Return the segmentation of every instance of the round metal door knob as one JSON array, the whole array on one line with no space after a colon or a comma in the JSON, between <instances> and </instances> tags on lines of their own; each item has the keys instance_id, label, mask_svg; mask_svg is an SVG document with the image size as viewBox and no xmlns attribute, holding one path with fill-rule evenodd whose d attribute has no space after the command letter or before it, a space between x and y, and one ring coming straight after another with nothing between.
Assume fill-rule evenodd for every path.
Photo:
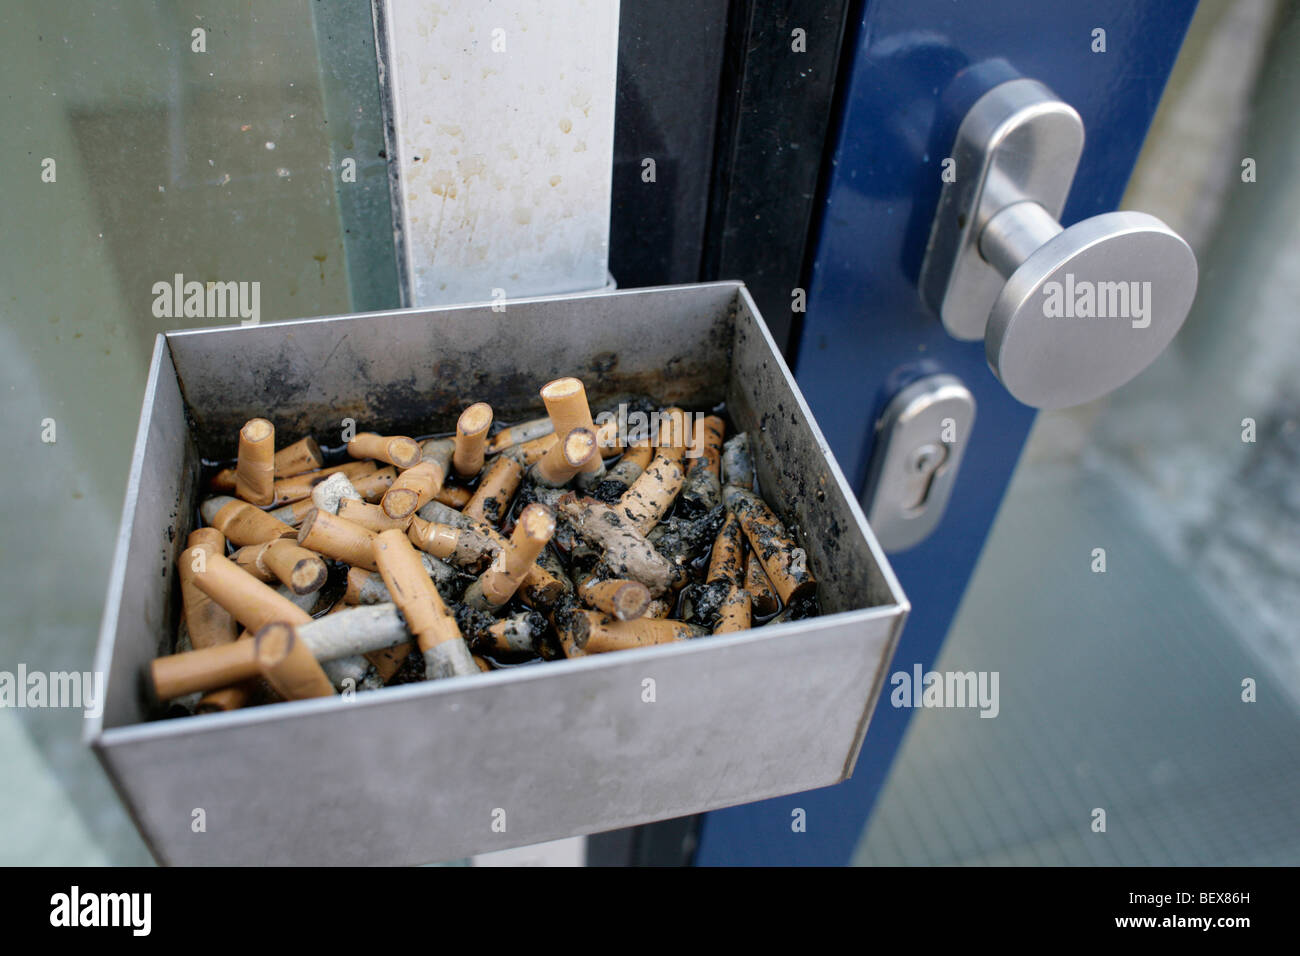
<instances>
[{"instance_id":1,"label":"round metal door knob","mask_svg":"<svg viewBox=\"0 0 1300 956\"><path fill-rule=\"evenodd\" d=\"M971 342L984 338L989 367L1017 400L1051 410L1095 400L1134 378L1164 350L1183 323L1195 297L1197 264L1190 246L1157 217L1135 212L1104 213L1063 229L1058 221L1083 150L1084 132L1080 115L1036 80L1021 78L1007 81L984 93L963 117L952 150L953 177L944 181L919 279L919 293L953 337Z\"/></svg>"},{"instance_id":2,"label":"round metal door knob","mask_svg":"<svg viewBox=\"0 0 1300 956\"><path fill-rule=\"evenodd\" d=\"M1187 243L1158 218L1139 212L1109 212L1062 229L1036 202L1020 202L1004 208L991 219L978 240L981 255L1007 279L990 311L985 330L986 358L998 378L1018 401L1043 409L1063 408L1095 400L1133 379L1164 351L1183 323L1194 299L1198 273L1195 256Z\"/></svg>"}]
</instances>

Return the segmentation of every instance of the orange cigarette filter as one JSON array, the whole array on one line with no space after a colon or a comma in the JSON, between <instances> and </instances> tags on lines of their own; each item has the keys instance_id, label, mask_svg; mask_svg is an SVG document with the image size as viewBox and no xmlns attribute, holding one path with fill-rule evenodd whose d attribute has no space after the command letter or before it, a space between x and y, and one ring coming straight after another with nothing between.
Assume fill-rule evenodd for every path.
<instances>
[{"instance_id":1,"label":"orange cigarette filter","mask_svg":"<svg viewBox=\"0 0 1300 956\"><path fill-rule=\"evenodd\" d=\"M555 488L568 482L594 458L599 458L596 436L592 430L580 427L568 432L562 440L556 442L535 466L537 478Z\"/></svg>"},{"instance_id":2,"label":"orange cigarette filter","mask_svg":"<svg viewBox=\"0 0 1300 956\"><path fill-rule=\"evenodd\" d=\"M241 624L254 633L267 623L274 621L305 624L311 620L310 615L271 587L259 581L223 555L211 554L206 557L205 568L194 573L194 584L224 608Z\"/></svg>"},{"instance_id":3,"label":"orange cigarette filter","mask_svg":"<svg viewBox=\"0 0 1300 956\"><path fill-rule=\"evenodd\" d=\"M515 458L507 453L496 458L483 477L470 500L461 510L464 515L494 526L500 523L507 511L522 478L523 468Z\"/></svg>"},{"instance_id":4,"label":"orange cigarette filter","mask_svg":"<svg viewBox=\"0 0 1300 956\"><path fill-rule=\"evenodd\" d=\"M540 393L557 436L563 437L576 428L586 428L594 433L595 429L583 383L578 378L566 377L553 380L542 387ZM603 467L601 458L597 455L580 470L587 473L597 472Z\"/></svg>"},{"instance_id":5,"label":"orange cigarette filter","mask_svg":"<svg viewBox=\"0 0 1300 956\"><path fill-rule=\"evenodd\" d=\"M751 596L753 614L766 615L776 612L780 605L775 591L767 577L760 561L751 548L746 558L744 588Z\"/></svg>"},{"instance_id":6,"label":"orange cigarette filter","mask_svg":"<svg viewBox=\"0 0 1300 956\"><path fill-rule=\"evenodd\" d=\"M421 460L422 454L420 444L407 436L383 436L369 432L356 435L347 445L347 451L352 457L360 459L376 459L395 466L399 469L406 469L414 466Z\"/></svg>"},{"instance_id":7,"label":"orange cigarette filter","mask_svg":"<svg viewBox=\"0 0 1300 956\"><path fill-rule=\"evenodd\" d=\"M300 525L307 513L315 507L314 502L308 497L278 507L267 513L272 517L295 528Z\"/></svg>"},{"instance_id":8,"label":"orange cigarette filter","mask_svg":"<svg viewBox=\"0 0 1300 956\"><path fill-rule=\"evenodd\" d=\"M751 597L747 591L733 584L721 606L718 620L713 630L714 634L729 633L746 630L751 627Z\"/></svg>"},{"instance_id":9,"label":"orange cigarette filter","mask_svg":"<svg viewBox=\"0 0 1300 956\"><path fill-rule=\"evenodd\" d=\"M673 605L669 600L662 598L656 598L650 602L643 616L653 618L665 618L669 617L673 610Z\"/></svg>"},{"instance_id":10,"label":"orange cigarette filter","mask_svg":"<svg viewBox=\"0 0 1300 956\"><path fill-rule=\"evenodd\" d=\"M298 543L302 546L353 566L373 571L377 570L373 555L375 533L356 523L332 514L315 509L306 516L298 532Z\"/></svg>"},{"instance_id":11,"label":"orange cigarette filter","mask_svg":"<svg viewBox=\"0 0 1300 956\"><path fill-rule=\"evenodd\" d=\"M724 580L734 585L740 585L744 577L742 562L744 537L740 524L734 513L728 512L713 546L706 578L707 582Z\"/></svg>"},{"instance_id":12,"label":"orange cigarette filter","mask_svg":"<svg viewBox=\"0 0 1300 956\"><path fill-rule=\"evenodd\" d=\"M427 553L461 568L476 568L492 558L501 549L492 539L482 532L472 528L459 528L435 522L431 522L415 517L408 528L408 537L414 545Z\"/></svg>"},{"instance_id":13,"label":"orange cigarette filter","mask_svg":"<svg viewBox=\"0 0 1300 956\"><path fill-rule=\"evenodd\" d=\"M195 566L204 567L210 554L223 555L225 550L224 536L214 528L198 528L187 537L187 550L182 556L178 567L184 616L192 647L199 649L229 643L236 639L238 628L233 616L194 584Z\"/></svg>"},{"instance_id":14,"label":"orange cigarette filter","mask_svg":"<svg viewBox=\"0 0 1300 956\"><path fill-rule=\"evenodd\" d=\"M753 550L782 602L788 604L792 599L807 596L816 590L816 581L808 567L806 554L789 536L778 518L763 500L751 491L733 488L728 497L728 505L737 518Z\"/></svg>"},{"instance_id":15,"label":"orange cigarette filter","mask_svg":"<svg viewBox=\"0 0 1300 956\"><path fill-rule=\"evenodd\" d=\"M299 638L293 624L274 622L266 625L258 631L254 640L255 656L261 674L281 696L289 700L334 696L334 687L307 645Z\"/></svg>"},{"instance_id":16,"label":"orange cigarette filter","mask_svg":"<svg viewBox=\"0 0 1300 956\"><path fill-rule=\"evenodd\" d=\"M219 499L212 499L204 503L203 509L209 524L220 532L237 547L261 543L281 537L291 537L296 533L292 527L247 502L230 498L223 505ZM215 508L215 513L208 517L207 512Z\"/></svg>"},{"instance_id":17,"label":"orange cigarette filter","mask_svg":"<svg viewBox=\"0 0 1300 956\"><path fill-rule=\"evenodd\" d=\"M722 444L725 431L725 422L719 416L706 416L696 420L693 440L688 458L688 472L700 467L707 467L715 476L720 478L720 465Z\"/></svg>"},{"instance_id":18,"label":"orange cigarette filter","mask_svg":"<svg viewBox=\"0 0 1300 956\"><path fill-rule=\"evenodd\" d=\"M308 436L275 452L274 457L275 478L284 478L319 469L323 466L323 455L314 437Z\"/></svg>"},{"instance_id":19,"label":"orange cigarette filter","mask_svg":"<svg viewBox=\"0 0 1300 956\"><path fill-rule=\"evenodd\" d=\"M275 430L271 422L262 418L250 419L242 428L239 437L236 471L236 496L258 506L268 506L273 503L275 474L274 457Z\"/></svg>"},{"instance_id":20,"label":"orange cigarette filter","mask_svg":"<svg viewBox=\"0 0 1300 956\"><path fill-rule=\"evenodd\" d=\"M435 496L442 486L445 476L442 466L435 461L426 459L400 473L382 499L381 504L383 510L390 518L403 519L412 515Z\"/></svg>"},{"instance_id":21,"label":"orange cigarette filter","mask_svg":"<svg viewBox=\"0 0 1300 956\"><path fill-rule=\"evenodd\" d=\"M556 625L562 648L569 657L644 647L687 640L708 633L705 629L679 621L648 617L627 621L612 620L599 612L585 609L573 609L557 616Z\"/></svg>"},{"instance_id":22,"label":"orange cigarette filter","mask_svg":"<svg viewBox=\"0 0 1300 956\"><path fill-rule=\"evenodd\" d=\"M467 478L477 475L483 467L487 442L487 434L492 424L493 414L491 406L486 403L479 402L471 405L463 411L457 422L455 442L455 449L452 460L455 472L462 477Z\"/></svg>"},{"instance_id":23,"label":"orange cigarette filter","mask_svg":"<svg viewBox=\"0 0 1300 956\"><path fill-rule=\"evenodd\" d=\"M366 653L365 657L374 667L381 681L387 683L401 668L413 649L413 643L405 642L394 646Z\"/></svg>"},{"instance_id":24,"label":"orange cigarette filter","mask_svg":"<svg viewBox=\"0 0 1300 956\"><path fill-rule=\"evenodd\" d=\"M378 467L373 460L351 462L278 480L275 483L275 504L282 505L309 498L314 487L334 473L342 473L355 484L358 479L377 471Z\"/></svg>"},{"instance_id":25,"label":"orange cigarette filter","mask_svg":"<svg viewBox=\"0 0 1300 956\"><path fill-rule=\"evenodd\" d=\"M414 513L404 518L390 518L381 506L356 499L343 499L338 510L338 516L358 524L376 533L392 529L405 530L415 518Z\"/></svg>"},{"instance_id":26,"label":"orange cigarette filter","mask_svg":"<svg viewBox=\"0 0 1300 956\"><path fill-rule=\"evenodd\" d=\"M298 545L292 539L277 539L264 545L257 559L260 566L270 571L275 578L296 594L303 595L318 591L325 583L329 570L319 555Z\"/></svg>"},{"instance_id":27,"label":"orange cigarette filter","mask_svg":"<svg viewBox=\"0 0 1300 956\"><path fill-rule=\"evenodd\" d=\"M252 640L236 640L203 649L160 657L151 662L149 673L154 696L161 702L192 693L216 690L235 685L257 675L258 669Z\"/></svg>"},{"instance_id":28,"label":"orange cigarette filter","mask_svg":"<svg viewBox=\"0 0 1300 956\"><path fill-rule=\"evenodd\" d=\"M677 454L661 448L650 463L620 497L618 510L629 519L642 534L647 534L669 510L680 491L685 478L685 473L680 462L685 450L680 448Z\"/></svg>"},{"instance_id":29,"label":"orange cigarette filter","mask_svg":"<svg viewBox=\"0 0 1300 956\"><path fill-rule=\"evenodd\" d=\"M368 474L351 480L355 489L367 502L378 503L397 478L397 471L395 467L390 465L376 470Z\"/></svg>"},{"instance_id":30,"label":"orange cigarette filter","mask_svg":"<svg viewBox=\"0 0 1300 956\"><path fill-rule=\"evenodd\" d=\"M552 432L540 437L512 447L510 456L515 458L525 466L531 466L538 461L557 444L559 439L556 433Z\"/></svg>"},{"instance_id":31,"label":"orange cigarette filter","mask_svg":"<svg viewBox=\"0 0 1300 956\"><path fill-rule=\"evenodd\" d=\"M447 608L426 571L418 553L403 532L390 529L377 536L373 544L374 561L394 602L402 612L408 627L416 636L421 650L425 651L446 641L461 639L461 633L455 619Z\"/></svg>"},{"instance_id":32,"label":"orange cigarette filter","mask_svg":"<svg viewBox=\"0 0 1300 956\"><path fill-rule=\"evenodd\" d=\"M461 509L472 499L472 492L463 486L451 485L445 485L435 496L435 500L455 509Z\"/></svg>"},{"instance_id":33,"label":"orange cigarette filter","mask_svg":"<svg viewBox=\"0 0 1300 956\"><path fill-rule=\"evenodd\" d=\"M671 407L660 412L660 425L656 453L678 463L682 461L693 440L693 436L688 425L689 418L684 410L678 407Z\"/></svg>"},{"instance_id":34,"label":"orange cigarette filter","mask_svg":"<svg viewBox=\"0 0 1300 956\"><path fill-rule=\"evenodd\" d=\"M540 504L533 503L524 508L520 514L514 530L504 549L497 555L492 564L466 591L465 602L483 609L500 607L509 601L525 579L541 551L555 533L555 518L550 509Z\"/></svg>"},{"instance_id":35,"label":"orange cigarette filter","mask_svg":"<svg viewBox=\"0 0 1300 956\"><path fill-rule=\"evenodd\" d=\"M649 590L641 582L625 579L612 579L598 580L589 577L578 589L579 597L589 606L621 621L633 620L644 615L652 600Z\"/></svg>"}]
</instances>

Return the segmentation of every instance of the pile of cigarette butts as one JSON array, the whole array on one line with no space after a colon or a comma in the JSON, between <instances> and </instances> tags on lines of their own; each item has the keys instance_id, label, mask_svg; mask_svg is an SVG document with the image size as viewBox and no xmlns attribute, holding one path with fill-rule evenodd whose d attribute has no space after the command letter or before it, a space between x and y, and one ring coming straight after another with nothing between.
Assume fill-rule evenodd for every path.
<instances>
[{"instance_id":1,"label":"pile of cigarette butts","mask_svg":"<svg viewBox=\"0 0 1300 956\"><path fill-rule=\"evenodd\" d=\"M689 640L817 614L816 585L803 551L759 494L746 433L726 436L724 419L640 400L650 426L640 434L620 433L616 417L595 426L582 381L560 377L539 390L547 417L494 429L492 407L479 401L463 409L453 436L423 440L361 432L346 443L347 462L327 468L318 443L309 436L277 450L273 423L253 418L239 432L237 465L216 472L178 565L182 611L176 653L151 661L145 674L148 691L174 715L223 711L257 704L371 690L397 683L474 675L491 669Z\"/></svg>"}]
</instances>

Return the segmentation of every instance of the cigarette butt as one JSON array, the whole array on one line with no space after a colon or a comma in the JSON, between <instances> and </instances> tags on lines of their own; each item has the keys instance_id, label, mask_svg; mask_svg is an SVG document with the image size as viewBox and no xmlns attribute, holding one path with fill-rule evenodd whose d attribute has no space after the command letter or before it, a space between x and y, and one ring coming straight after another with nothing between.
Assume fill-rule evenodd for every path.
<instances>
[{"instance_id":1,"label":"cigarette butt","mask_svg":"<svg viewBox=\"0 0 1300 956\"><path fill-rule=\"evenodd\" d=\"M225 550L225 537L214 528L199 528L187 537L187 550L183 555L178 569L179 573L184 618L192 648L199 649L229 643L235 640L239 629L232 615L196 586L194 579L196 565L203 568L211 554L223 555Z\"/></svg>"},{"instance_id":2,"label":"cigarette butt","mask_svg":"<svg viewBox=\"0 0 1300 956\"><path fill-rule=\"evenodd\" d=\"M559 438L553 432L540 437L518 445L508 449L511 456L526 467L534 465L538 461L557 444Z\"/></svg>"},{"instance_id":3,"label":"cigarette butt","mask_svg":"<svg viewBox=\"0 0 1300 956\"><path fill-rule=\"evenodd\" d=\"M594 433L595 429L583 383L578 378L566 377L553 380L542 387L540 393L557 436L563 437L576 428L584 428ZM603 462L598 454L580 469L585 473L594 474L603 470Z\"/></svg>"},{"instance_id":4,"label":"cigarette butt","mask_svg":"<svg viewBox=\"0 0 1300 956\"><path fill-rule=\"evenodd\" d=\"M499 657L535 656L538 652L538 642L548 626L546 619L536 611L526 611L495 618L488 614L462 611L458 618L463 634L475 654L489 654Z\"/></svg>"},{"instance_id":5,"label":"cigarette butt","mask_svg":"<svg viewBox=\"0 0 1300 956\"><path fill-rule=\"evenodd\" d=\"M537 610L550 610L559 599L572 590L572 586L540 563L535 563L528 571L519 593L524 603ZM506 541L496 529L481 521L436 502L432 502L423 509L419 515L424 519L458 528L474 530L488 538L498 551L505 547ZM544 560L549 551L544 549L538 561Z\"/></svg>"},{"instance_id":6,"label":"cigarette butt","mask_svg":"<svg viewBox=\"0 0 1300 956\"><path fill-rule=\"evenodd\" d=\"M317 507L309 496L279 507L267 512L270 516L294 528L300 525L307 513Z\"/></svg>"},{"instance_id":7,"label":"cigarette butt","mask_svg":"<svg viewBox=\"0 0 1300 956\"><path fill-rule=\"evenodd\" d=\"M276 478L284 478L319 469L323 466L323 456L320 448L314 437L308 436L275 452L274 457L274 470Z\"/></svg>"},{"instance_id":8,"label":"cigarette butt","mask_svg":"<svg viewBox=\"0 0 1300 956\"><path fill-rule=\"evenodd\" d=\"M378 503L397 477L397 469L393 466L378 469L367 475L359 477L353 480L353 486L363 499L371 503Z\"/></svg>"},{"instance_id":9,"label":"cigarette butt","mask_svg":"<svg viewBox=\"0 0 1300 956\"><path fill-rule=\"evenodd\" d=\"M612 579L598 580L590 578L577 588L580 599L589 606L621 621L633 620L644 615L652 599L648 589L641 582L624 579Z\"/></svg>"},{"instance_id":10,"label":"cigarette butt","mask_svg":"<svg viewBox=\"0 0 1300 956\"><path fill-rule=\"evenodd\" d=\"M551 448L533 467L533 473L538 480L553 487L563 486L582 470L593 457L599 457L595 433L587 428L575 428L566 434L562 440L556 442Z\"/></svg>"},{"instance_id":11,"label":"cigarette butt","mask_svg":"<svg viewBox=\"0 0 1300 956\"><path fill-rule=\"evenodd\" d=\"M729 512L714 542L705 581L710 583L719 580L724 580L734 585L739 585L743 582L744 576L742 561L743 553L743 533L739 522L735 514Z\"/></svg>"},{"instance_id":12,"label":"cigarette butt","mask_svg":"<svg viewBox=\"0 0 1300 956\"><path fill-rule=\"evenodd\" d=\"M678 621L647 617L629 621L613 620L596 611L574 608L556 614L556 627L561 645L567 656L601 653L671 643L701 636L709 632L704 628Z\"/></svg>"},{"instance_id":13,"label":"cigarette butt","mask_svg":"<svg viewBox=\"0 0 1300 956\"><path fill-rule=\"evenodd\" d=\"M280 537L291 537L296 533L292 527L247 502L234 498L219 496L205 500L199 509L205 522L220 532L237 547L261 543Z\"/></svg>"},{"instance_id":14,"label":"cigarette butt","mask_svg":"<svg viewBox=\"0 0 1300 956\"><path fill-rule=\"evenodd\" d=\"M377 535L374 545L374 556L385 585L400 610L426 658L426 672L432 677L446 665L450 665L454 673L468 672L462 668L466 663L476 672L458 626L426 572L419 554L401 531L391 530ZM450 648L441 654L436 650L442 644L458 644L460 649ZM436 676L450 676L439 672Z\"/></svg>"},{"instance_id":15,"label":"cigarette butt","mask_svg":"<svg viewBox=\"0 0 1300 956\"><path fill-rule=\"evenodd\" d=\"M746 630L751 627L751 596L747 591L733 584L729 589L728 594L721 605L718 619L713 630L713 634L729 633Z\"/></svg>"},{"instance_id":16,"label":"cigarette butt","mask_svg":"<svg viewBox=\"0 0 1300 956\"><path fill-rule=\"evenodd\" d=\"M463 411L457 422L454 453L452 461L456 474L466 478L477 475L483 467L487 442L487 433L492 423L493 415L491 405L480 402L471 405Z\"/></svg>"},{"instance_id":17,"label":"cigarette butt","mask_svg":"<svg viewBox=\"0 0 1300 956\"><path fill-rule=\"evenodd\" d=\"M275 578L297 595L305 595L317 592L324 584L328 575L328 568L319 555L300 546L288 539L277 539L265 545L258 558L260 564L271 571Z\"/></svg>"},{"instance_id":18,"label":"cigarette butt","mask_svg":"<svg viewBox=\"0 0 1300 956\"><path fill-rule=\"evenodd\" d=\"M604 458L612 457L618 454L622 449L619 439L619 420L615 417L609 419L597 426L596 431L597 442L600 455Z\"/></svg>"},{"instance_id":19,"label":"cigarette butt","mask_svg":"<svg viewBox=\"0 0 1300 956\"><path fill-rule=\"evenodd\" d=\"M373 557L373 545L375 533L354 522L315 508L303 521L298 531L297 540L299 545L345 563L372 571L377 569Z\"/></svg>"},{"instance_id":20,"label":"cigarette butt","mask_svg":"<svg viewBox=\"0 0 1300 956\"><path fill-rule=\"evenodd\" d=\"M236 496L258 506L270 506L274 500L275 465L275 431L271 422L262 418L250 419L242 428L239 437L236 471Z\"/></svg>"},{"instance_id":21,"label":"cigarette butt","mask_svg":"<svg viewBox=\"0 0 1300 956\"><path fill-rule=\"evenodd\" d=\"M238 549L229 557L243 570L264 583L271 583L276 581L275 575L258 561L262 553L272 542L265 542L258 545L249 545Z\"/></svg>"},{"instance_id":22,"label":"cigarette butt","mask_svg":"<svg viewBox=\"0 0 1300 956\"><path fill-rule=\"evenodd\" d=\"M353 485L347 476L341 473L331 474L312 488L310 499L318 509L335 514L339 512L340 505L343 500L361 500L361 495Z\"/></svg>"},{"instance_id":23,"label":"cigarette butt","mask_svg":"<svg viewBox=\"0 0 1300 956\"><path fill-rule=\"evenodd\" d=\"M256 692L258 681L251 679L229 686L205 693L195 707L195 714L213 713L237 710L245 707Z\"/></svg>"},{"instance_id":24,"label":"cigarette butt","mask_svg":"<svg viewBox=\"0 0 1300 956\"><path fill-rule=\"evenodd\" d=\"M493 436L488 444L488 454L496 454L508 448L523 444L550 434L554 433L554 424L548 415L548 417L531 420L501 429Z\"/></svg>"},{"instance_id":25,"label":"cigarette butt","mask_svg":"<svg viewBox=\"0 0 1300 956\"><path fill-rule=\"evenodd\" d=\"M347 445L348 454L357 459L375 459L396 466L399 470L412 467L421 460L422 452L419 443L406 436L382 436L375 433L366 432L356 435Z\"/></svg>"},{"instance_id":26,"label":"cigarette butt","mask_svg":"<svg viewBox=\"0 0 1300 956\"><path fill-rule=\"evenodd\" d=\"M730 487L727 491L727 506L735 515L777 594L784 603L789 604L791 600L812 594L816 588L816 581L807 566L807 554L790 538L781 522L764 501L751 491Z\"/></svg>"},{"instance_id":27,"label":"cigarette butt","mask_svg":"<svg viewBox=\"0 0 1300 956\"><path fill-rule=\"evenodd\" d=\"M543 505L533 503L524 508L520 514L514 530L507 544L498 554L489 568L467 589L463 601L468 605L484 611L494 610L503 605L515 594L540 553L555 533L555 515Z\"/></svg>"},{"instance_id":28,"label":"cigarette butt","mask_svg":"<svg viewBox=\"0 0 1300 956\"><path fill-rule=\"evenodd\" d=\"M255 656L261 674L279 694L289 700L334 696L335 692L333 685L309 649L296 634L294 624L272 622L260 629L254 638Z\"/></svg>"},{"instance_id":29,"label":"cigarette butt","mask_svg":"<svg viewBox=\"0 0 1300 956\"><path fill-rule=\"evenodd\" d=\"M488 672L493 669L489 662L484 658L475 654L473 658L475 663L482 672Z\"/></svg>"},{"instance_id":30,"label":"cigarette butt","mask_svg":"<svg viewBox=\"0 0 1300 956\"><path fill-rule=\"evenodd\" d=\"M354 500L348 499L340 502L338 516L358 524L375 533L395 528L404 530L416 517L412 514L404 518L390 518L380 505L369 503L359 499Z\"/></svg>"},{"instance_id":31,"label":"cigarette butt","mask_svg":"<svg viewBox=\"0 0 1300 956\"><path fill-rule=\"evenodd\" d=\"M759 560L751 547L746 558L744 588L751 596L753 613L763 617L779 610L779 600Z\"/></svg>"},{"instance_id":32,"label":"cigarette butt","mask_svg":"<svg viewBox=\"0 0 1300 956\"><path fill-rule=\"evenodd\" d=\"M435 496L435 500L458 510L464 507L472 499L472 492L468 489L461 486L451 485L445 485Z\"/></svg>"},{"instance_id":33,"label":"cigarette butt","mask_svg":"<svg viewBox=\"0 0 1300 956\"><path fill-rule=\"evenodd\" d=\"M684 470L680 462L684 449L665 449L661 447L651 462L619 499L618 511L628 519L643 534L648 533L669 510L681 489L685 476Z\"/></svg>"},{"instance_id":34,"label":"cigarette butt","mask_svg":"<svg viewBox=\"0 0 1300 956\"><path fill-rule=\"evenodd\" d=\"M379 678L385 684L401 669L414 647L412 643L408 641L391 647L369 652L364 655L370 663L374 667Z\"/></svg>"},{"instance_id":35,"label":"cigarette butt","mask_svg":"<svg viewBox=\"0 0 1300 956\"><path fill-rule=\"evenodd\" d=\"M755 485L754 466L750 451L747 433L741 432L724 443L721 458L721 477L724 484L751 491Z\"/></svg>"},{"instance_id":36,"label":"cigarette butt","mask_svg":"<svg viewBox=\"0 0 1300 956\"><path fill-rule=\"evenodd\" d=\"M648 439L642 439L626 448L622 458L608 469L606 476L597 490L600 497L605 500L622 495L642 473L653 457L653 449Z\"/></svg>"},{"instance_id":37,"label":"cigarette butt","mask_svg":"<svg viewBox=\"0 0 1300 956\"><path fill-rule=\"evenodd\" d=\"M666 618L670 615L674 608L671 602L663 598L656 598L650 602L643 616L653 618Z\"/></svg>"},{"instance_id":38,"label":"cigarette butt","mask_svg":"<svg viewBox=\"0 0 1300 956\"><path fill-rule=\"evenodd\" d=\"M275 485L275 505L282 505L310 497L314 488L333 474L343 473L351 482L379 470L375 461L366 461L355 461L294 476L276 480Z\"/></svg>"},{"instance_id":39,"label":"cigarette butt","mask_svg":"<svg viewBox=\"0 0 1300 956\"><path fill-rule=\"evenodd\" d=\"M423 460L418 464L401 472L382 498L381 507L390 518L399 519L408 518L432 499L441 488L446 474L436 461Z\"/></svg>"},{"instance_id":40,"label":"cigarette butt","mask_svg":"<svg viewBox=\"0 0 1300 956\"><path fill-rule=\"evenodd\" d=\"M224 495L233 495L236 490L236 468L226 467L214 473L209 482L209 489L213 494Z\"/></svg>"},{"instance_id":41,"label":"cigarette butt","mask_svg":"<svg viewBox=\"0 0 1300 956\"><path fill-rule=\"evenodd\" d=\"M692 442L687 456L689 461L688 472L692 472L700 468L708 468L715 478L720 480L721 475L720 468L722 445L725 432L725 422L719 416L706 416L696 420Z\"/></svg>"},{"instance_id":42,"label":"cigarette butt","mask_svg":"<svg viewBox=\"0 0 1300 956\"><path fill-rule=\"evenodd\" d=\"M239 623L254 633L271 620L293 623L304 623L311 620L310 615L285 597L243 570L231 560L219 554L208 554L202 570L195 571L193 579L196 586L229 612Z\"/></svg>"},{"instance_id":43,"label":"cigarette butt","mask_svg":"<svg viewBox=\"0 0 1300 956\"><path fill-rule=\"evenodd\" d=\"M161 702L192 693L211 691L240 683L259 674L253 642L249 640L236 640L229 643L212 646L204 649L160 657L151 662L149 672L152 693Z\"/></svg>"},{"instance_id":44,"label":"cigarette butt","mask_svg":"<svg viewBox=\"0 0 1300 956\"><path fill-rule=\"evenodd\" d=\"M633 578L647 586L653 596L662 595L667 589L674 576L671 564L646 539L643 535L614 509L597 501L570 493L560 499L559 509L571 522L576 532L586 540L606 550L604 560L613 576Z\"/></svg>"},{"instance_id":45,"label":"cigarette butt","mask_svg":"<svg viewBox=\"0 0 1300 956\"><path fill-rule=\"evenodd\" d=\"M405 623L394 604L386 602L360 607L350 607L341 603L334 612L298 627L298 633L318 660L331 661L393 648L410 640Z\"/></svg>"},{"instance_id":46,"label":"cigarette butt","mask_svg":"<svg viewBox=\"0 0 1300 956\"><path fill-rule=\"evenodd\" d=\"M510 455L504 454L497 457L484 475L470 500L462 509L462 514L493 526L498 525L508 509L523 476L523 467Z\"/></svg>"},{"instance_id":47,"label":"cigarette butt","mask_svg":"<svg viewBox=\"0 0 1300 956\"><path fill-rule=\"evenodd\" d=\"M656 453L680 464L693 440L693 432L689 425L690 420L684 410L678 407L671 407L660 412L660 426L657 441Z\"/></svg>"},{"instance_id":48,"label":"cigarette butt","mask_svg":"<svg viewBox=\"0 0 1300 956\"><path fill-rule=\"evenodd\" d=\"M407 530L411 542L422 550L461 569L479 573L500 549L487 535L473 528L461 528L413 517Z\"/></svg>"}]
</instances>

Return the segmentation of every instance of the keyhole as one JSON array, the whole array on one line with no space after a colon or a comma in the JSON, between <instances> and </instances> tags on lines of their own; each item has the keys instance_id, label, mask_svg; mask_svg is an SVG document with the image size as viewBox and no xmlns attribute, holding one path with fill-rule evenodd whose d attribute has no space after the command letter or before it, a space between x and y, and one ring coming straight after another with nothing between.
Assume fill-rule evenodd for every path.
<instances>
[{"instance_id":1,"label":"keyhole","mask_svg":"<svg viewBox=\"0 0 1300 956\"><path fill-rule=\"evenodd\" d=\"M909 466L912 476L909 482L909 492L903 507L909 510L916 510L923 507L934 479L947 456L947 450L945 446L933 443L927 443L914 450L909 459Z\"/></svg>"}]
</instances>

